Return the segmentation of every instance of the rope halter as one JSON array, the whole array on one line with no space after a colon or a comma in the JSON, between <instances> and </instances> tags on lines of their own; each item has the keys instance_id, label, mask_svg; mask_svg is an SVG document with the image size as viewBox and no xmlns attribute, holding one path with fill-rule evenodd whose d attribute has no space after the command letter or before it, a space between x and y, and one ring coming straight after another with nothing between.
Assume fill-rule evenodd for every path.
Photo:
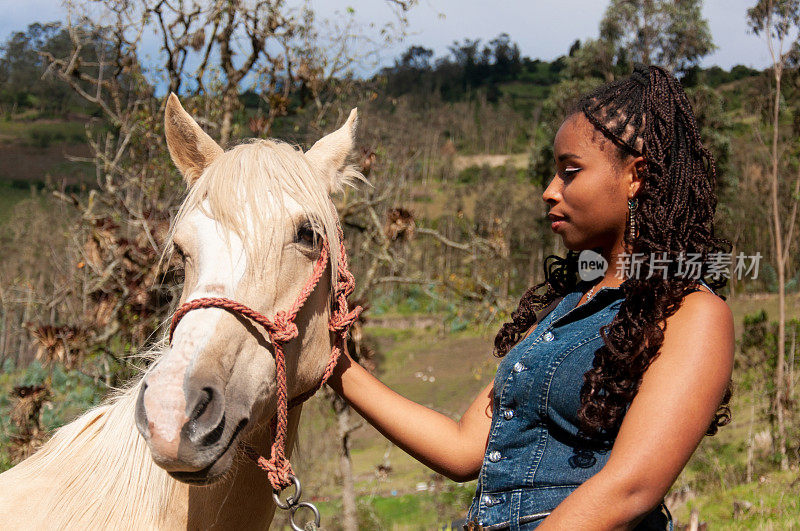
<instances>
[{"instance_id":1,"label":"rope halter","mask_svg":"<svg viewBox=\"0 0 800 531\"><path fill-rule=\"evenodd\" d=\"M245 448L246 453L265 472L274 491L279 492L291 484L294 476L291 465L285 454L288 419L288 410L300 404L315 394L330 377L342 351L348 330L363 309L359 305L348 311L347 297L353 292L355 285L353 276L349 270L341 225L336 221L340 250L337 272L338 283L334 295L329 328L334 337L330 358L319 384L306 392L288 401L284 345L299 336L299 332L295 320L299 311L317 285L326 268L330 252L327 239L323 240L322 248L311 276L288 311L279 311L272 320L252 309L231 299L214 297L194 299L181 305L172 317L169 335L170 345L175 330L181 319L190 311L202 308L218 308L246 318L260 325L267 333L273 345L276 366L277 394L277 411L272 420L274 438L269 459L259 455L251 448Z\"/></svg>"}]
</instances>

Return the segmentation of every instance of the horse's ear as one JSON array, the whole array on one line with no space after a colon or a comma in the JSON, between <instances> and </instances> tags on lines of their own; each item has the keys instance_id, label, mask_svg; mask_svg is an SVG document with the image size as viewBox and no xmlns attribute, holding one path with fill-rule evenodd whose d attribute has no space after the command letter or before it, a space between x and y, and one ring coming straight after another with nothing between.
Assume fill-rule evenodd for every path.
<instances>
[{"instance_id":1,"label":"horse's ear","mask_svg":"<svg viewBox=\"0 0 800 531\"><path fill-rule=\"evenodd\" d=\"M319 140L305 153L308 159L319 169L325 173L329 180L328 184L329 192L339 188L344 175L343 170L345 169L347 160L354 148L358 114L356 108L351 110L347 120L343 126Z\"/></svg>"},{"instance_id":2,"label":"horse's ear","mask_svg":"<svg viewBox=\"0 0 800 531\"><path fill-rule=\"evenodd\" d=\"M192 185L200 176L207 166L219 155L223 153L222 148L207 134L200 127L181 105L178 98L174 93L170 93L167 102L165 112L165 132L168 148L172 159L179 171L183 174L188 186Z\"/></svg>"}]
</instances>

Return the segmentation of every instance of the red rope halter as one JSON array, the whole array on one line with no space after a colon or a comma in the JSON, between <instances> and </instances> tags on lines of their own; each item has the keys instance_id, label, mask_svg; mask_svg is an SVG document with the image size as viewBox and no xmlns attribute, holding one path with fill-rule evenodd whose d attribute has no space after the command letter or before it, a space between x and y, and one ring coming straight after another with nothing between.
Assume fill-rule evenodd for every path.
<instances>
[{"instance_id":1,"label":"red rope halter","mask_svg":"<svg viewBox=\"0 0 800 531\"><path fill-rule=\"evenodd\" d=\"M287 432L288 410L310 398L330 377L341 353L347 332L362 310L359 305L348 312L347 297L353 292L355 285L353 276L349 270L341 226L337 222L337 230L340 247L340 257L337 269L338 281L329 326L334 338L331 356L319 384L288 402L285 359L283 345L299 335L295 321L297 314L318 283L326 267L329 256L328 240L323 241L322 249L311 276L289 311L278 311L273 321L242 304L226 298L200 298L185 303L178 308L172 319L169 334L170 345L175 330L181 319L190 311L201 308L219 308L245 317L261 325L267 333L274 347L278 393L277 413L273 420L274 439L269 460L250 449L246 449L247 454L265 471L274 490L279 491L291 484L292 467L285 455L285 443Z\"/></svg>"}]
</instances>

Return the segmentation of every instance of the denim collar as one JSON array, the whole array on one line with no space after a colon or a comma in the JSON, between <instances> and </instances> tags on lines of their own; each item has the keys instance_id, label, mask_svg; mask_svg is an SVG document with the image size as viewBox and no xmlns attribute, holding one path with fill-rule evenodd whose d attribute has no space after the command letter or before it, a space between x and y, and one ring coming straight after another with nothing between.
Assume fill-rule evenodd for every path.
<instances>
[{"instance_id":1,"label":"denim collar","mask_svg":"<svg viewBox=\"0 0 800 531\"><path fill-rule=\"evenodd\" d=\"M605 286L593 294L592 298L580 305L576 306L582 297L597 281L581 281L575 286L574 290L568 293L553 311L553 315L552 326L562 325L586 316L608 306L618 300L624 298L624 291L623 287L624 283L616 287Z\"/></svg>"}]
</instances>

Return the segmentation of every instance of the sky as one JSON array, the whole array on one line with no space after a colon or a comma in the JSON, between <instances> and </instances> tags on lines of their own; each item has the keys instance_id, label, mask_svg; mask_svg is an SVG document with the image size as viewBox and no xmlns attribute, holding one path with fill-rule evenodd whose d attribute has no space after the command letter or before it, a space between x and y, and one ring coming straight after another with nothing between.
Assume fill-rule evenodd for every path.
<instances>
[{"instance_id":1,"label":"sky","mask_svg":"<svg viewBox=\"0 0 800 531\"><path fill-rule=\"evenodd\" d=\"M409 15L409 34L405 40L384 52L381 58L383 65L390 65L397 56L410 45L421 45L434 50L437 56L446 55L448 45L466 38L488 41L505 31L519 44L522 55L535 59L552 60L566 53L573 41L597 37L599 23L609 2L605 0L421 0ZM745 12L756 0L705 0L703 12L710 25L717 51L703 59L702 66L717 65L727 69L738 63L758 69L767 66L769 59L765 40L748 33ZM64 21L67 13L59 0L0 0L0 41L5 41L13 31L24 30L31 22ZM388 3L378 0L310 0L319 17L336 17L351 6L361 20L382 24L394 19Z\"/></svg>"}]
</instances>

